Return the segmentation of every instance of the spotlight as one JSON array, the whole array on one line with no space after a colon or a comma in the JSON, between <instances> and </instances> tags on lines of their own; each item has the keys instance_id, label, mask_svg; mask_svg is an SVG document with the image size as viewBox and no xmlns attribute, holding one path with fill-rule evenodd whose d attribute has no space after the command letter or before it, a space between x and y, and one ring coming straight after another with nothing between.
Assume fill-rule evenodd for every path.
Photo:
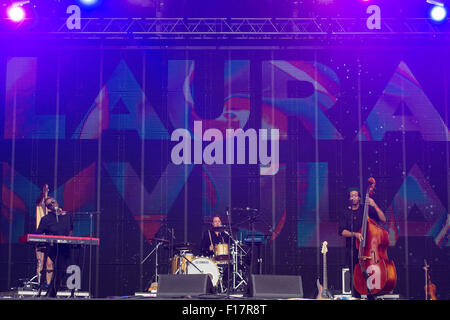
<instances>
[{"instance_id":1,"label":"spotlight","mask_svg":"<svg viewBox=\"0 0 450 320\"><path fill-rule=\"evenodd\" d=\"M438 6L442 6L443 8L444 4L442 1L442 0L427 0L426 2L430 4L436 5Z\"/></svg>"},{"instance_id":2,"label":"spotlight","mask_svg":"<svg viewBox=\"0 0 450 320\"><path fill-rule=\"evenodd\" d=\"M447 14L445 7L438 5L437 5L433 7L430 12L431 19L437 22L443 21L446 18Z\"/></svg>"},{"instance_id":3,"label":"spotlight","mask_svg":"<svg viewBox=\"0 0 450 320\"><path fill-rule=\"evenodd\" d=\"M91 6L89 5L94 5L96 4L98 0L79 0L82 5Z\"/></svg>"},{"instance_id":4,"label":"spotlight","mask_svg":"<svg viewBox=\"0 0 450 320\"><path fill-rule=\"evenodd\" d=\"M14 22L20 22L24 20L25 18L25 11L22 7L21 5L14 4L7 9L7 14L10 20L11 20Z\"/></svg>"},{"instance_id":5,"label":"spotlight","mask_svg":"<svg viewBox=\"0 0 450 320\"><path fill-rule=\"evenodd\" d=\"M95 10L102 5L102 0L77 0L79 6L85 10Z\"/></svg>"}]
</instances>

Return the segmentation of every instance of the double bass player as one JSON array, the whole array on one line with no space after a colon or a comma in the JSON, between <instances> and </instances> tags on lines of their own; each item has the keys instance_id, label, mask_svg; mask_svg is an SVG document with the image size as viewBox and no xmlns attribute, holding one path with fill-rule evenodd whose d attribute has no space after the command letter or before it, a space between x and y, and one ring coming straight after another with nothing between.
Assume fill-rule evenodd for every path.
<instances>
[{"instance_id":1,"label":"double bass player","mask_svg":"<svg viewBox=\"0 0 450 320\"><path fill-rule=\"evenodd\" d=\"M350 188L348 191L348 205L341 215L339 222L339 234L346 239L346 263L349 265L352 276L353 275L355 266L360 262L358 258L359 252L355 244L356 240L362 241L363 237L360 231L362 224L364 212L364 206L361 200L361 195L358 188ZM370 218L377 222L386 223L386 218L384 212L379 207L373 199L369 197L366 201L369 208L368 214ZM352 282L352 296L356 297L360 297L360 295L355 289L353 281ZM368 299L372 299L372 295L368 295Z\"/></svg>"}]
</instances>

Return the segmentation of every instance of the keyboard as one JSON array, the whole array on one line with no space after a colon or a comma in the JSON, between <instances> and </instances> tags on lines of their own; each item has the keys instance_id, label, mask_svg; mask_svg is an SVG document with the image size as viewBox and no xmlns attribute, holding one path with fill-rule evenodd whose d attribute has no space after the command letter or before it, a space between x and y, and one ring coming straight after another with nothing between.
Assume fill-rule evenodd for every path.
<instances>
[{"instance_id":1,"label":"keyboard","mask_svg":"<svg viewBox=\"0 0 450 320\"><path fill-rule=\"evenodd\" d=\"M57 243L73 245L90 245L99 246L99 238L87 237L60 236L49 235L35 234L25 234L19 238L19 243L48 243L50 244Z\"/></svg>"}]
</instances>

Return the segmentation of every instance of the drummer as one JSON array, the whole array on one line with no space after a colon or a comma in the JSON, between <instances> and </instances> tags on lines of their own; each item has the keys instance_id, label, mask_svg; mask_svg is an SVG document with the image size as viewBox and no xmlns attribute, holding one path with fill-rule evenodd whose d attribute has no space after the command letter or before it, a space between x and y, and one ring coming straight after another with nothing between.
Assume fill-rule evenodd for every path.
<instances>
[{"instance_id":1,"label":"drummer","mask_svg":"<svg viewBox=\"0 0 450 320\"><path fill-rule=\"evenodd\" d=\"M202 240L201 250L203 255L208 256L214 256L214 248L219 244L228 244L229 240L229 236L225 232L224 228L222 228L222 221L220 215L214 214L212 217L212 227L207 230L203 235Z\"/></svg>"}]
</instances>

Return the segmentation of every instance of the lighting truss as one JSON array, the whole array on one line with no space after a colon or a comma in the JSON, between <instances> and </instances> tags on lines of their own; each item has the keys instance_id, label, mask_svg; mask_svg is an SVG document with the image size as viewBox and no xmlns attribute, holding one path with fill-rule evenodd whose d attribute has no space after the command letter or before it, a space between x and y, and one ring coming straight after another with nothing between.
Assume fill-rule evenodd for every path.
<instances>
[{"instance_id":1,"label":"lighting truss","mask_svg":"<svg viewBox=\"0 0 450 320\"><path fill-rule=\"evenodd\" d=\"M96 37L111 37L127 39L131 37L153 39L273 39L279 38L290 39L310 39L333 36L338 37L357 36L378 37L391 37L400 36L409 37L450 36L450 28L444 24L436 25L427 18L411 18L395 19L385 18L381 19L381 28L377 30L369 30L366 25L366 19L360 18L82 18L80 30L68 30L65 19L42 19L31 22L27 19L22 23L12 26L4 20L0 22L0 36L15 35L19 34L37 37L67 37L71 38Z\"/></svg>"}]
</instances>

